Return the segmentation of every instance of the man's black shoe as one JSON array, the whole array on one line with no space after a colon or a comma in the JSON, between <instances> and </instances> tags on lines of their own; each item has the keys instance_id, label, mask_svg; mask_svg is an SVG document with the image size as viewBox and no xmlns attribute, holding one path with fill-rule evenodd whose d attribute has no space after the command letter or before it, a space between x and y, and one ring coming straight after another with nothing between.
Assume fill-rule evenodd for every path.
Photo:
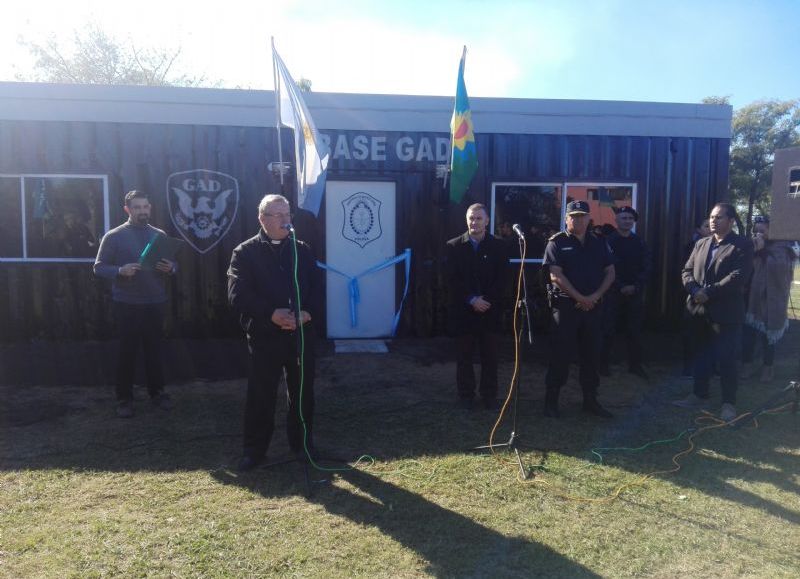
<instances>
[{"instance_id":1,"label":"man's black shoe","mask_svg":"<svg viewBox=\"0 0 800 579\"><path fill-rule=\"evenodd\" d=\"M237 470L240 472L247 472L252 470L263 462L263 457L258 458L248 455L244 455L240 460L237 466Z\"/></svg>"},{"instance_id":2,"label":"man's black shoe","mask_svg":"<svg viewBox=\"0 0 800 579\"><path fill-rule=\"evenodd\" d=\"M583 404L583 411L590 414L600 417L607 418L613 418L613 414L608 411L601 406L595 399L591 401L585 402Z\"/></svg>"},{"instance_id":3,"label":"man's black shoe","mask_svg":"<svg viewBox=\"0 0 800 579\"><path fill-rule=\"evenodd\" d=\"M641 365L637 366L629 367L629 372L645 380L649 380L649 375Z\"/></svg>"}]
</instances>

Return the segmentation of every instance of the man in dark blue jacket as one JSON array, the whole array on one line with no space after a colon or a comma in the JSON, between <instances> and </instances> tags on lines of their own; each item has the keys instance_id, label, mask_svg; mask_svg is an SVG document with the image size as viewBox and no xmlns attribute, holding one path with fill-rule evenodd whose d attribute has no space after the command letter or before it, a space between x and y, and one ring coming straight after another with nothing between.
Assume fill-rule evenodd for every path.
<instances>
[{"instance_id":1,"label":"man in dark blue jacket","mask_svg":"<svg viewBox=\"0 0 800 579\"><path fill-rule=\"evenodd\" d=\"M451 319L457 339L457 366L456 379L459 398L463 407L472 408L476 384L472 360L475 344L479 344L481 365L480 394L487 409L498 408L497 391L497 372L498 368L497 335L500 321L503 290L506 279L508 249L504 242L492 236L487 230L489 223L488 212L483 204L472 204L466 212L467 232L447 242L448 279L451 297Z\"/></svg>"},{"instance_id":2,"label":"man in dark blue jacket","mask_svg":"<svg viewBox=\"0 0 800 579\"><path fill-rule=\"evenodd\" d=\"M291 215L288 200L281 195L266 195L259 204L258 217L261 227L258 234L242 243L234 249L228 272L228 294L230 303L239 315L241 325L247 335L250 363L244 421L243 455L238 467L242 471L251 470L264 460L274 428L274 417L278 386L285 373L288 393L287 434L291 450L299 456L312 451L311 439L314 403L314 333L312 321L320 308L320 285L314 257L306 245L298 240L295 250L290 234ZM296 277L299 288L299 300L295 286L295 257L297 258ZM298 310L301 328L296 324Z\"/></svg>"}]
</instances>

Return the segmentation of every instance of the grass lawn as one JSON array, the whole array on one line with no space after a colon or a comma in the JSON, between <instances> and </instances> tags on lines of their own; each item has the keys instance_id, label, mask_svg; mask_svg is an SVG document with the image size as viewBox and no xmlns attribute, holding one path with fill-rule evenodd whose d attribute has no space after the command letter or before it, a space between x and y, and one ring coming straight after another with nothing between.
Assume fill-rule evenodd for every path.
<instances>
[{"instance_id":1,"label":"grass lawn","mask_svg":"<svg viewBox=\"0 0 800 579\"><path fill-rule=\"evenodd\" d=\"M467 412L454 405L454 365L447 340L396 340L389 355L321 353L318 363L317 440L322 451L353 459L366 453L376 460L342 472L312 471L312 495L308 498L301 466L288 464L241 475L232 470L239 456L244 381L171 385L177 405L170 413L152 408L138 391L137 415L128 421L114 418L111 389L66 387L4 388L0 422L0 575L7 577L184 576L417 577L653 576L658 577L798 577L800 566L800 417L787 412L760 416L757 427L714 429L696 438L696 451L683 459L679 472L655 477L607 503L563 499L563 495L600 499L642 474L671 467L670 457L686 447L686 439L633 453L609 453L601 466L590 452L593 447L635 447L654 440L671 438L693 425L693 413L670 406L667 401L688 391L689 383L673 377L669 363L678 338L649 343L651 380L647 383L614 366L614 377L603 381L601 399L617 416L609 421L582 416L574 377L563 393L563 419L541 418L544 368L538 355L529 354L523 364L518 422L523 462L537 474L530 482L520 482L510 455L483 456L468 449L486 442L496 415L484 410ZM770 384L747 382L740 387L740 412L757 406L797 376L797 326L779 346L775 381ZM270 452L271 460L286 455L282 416ZM501 382L510 378L511 360L501 364ZM508 421L496 438L508 439Z\"/></svg>"}]
</instances>

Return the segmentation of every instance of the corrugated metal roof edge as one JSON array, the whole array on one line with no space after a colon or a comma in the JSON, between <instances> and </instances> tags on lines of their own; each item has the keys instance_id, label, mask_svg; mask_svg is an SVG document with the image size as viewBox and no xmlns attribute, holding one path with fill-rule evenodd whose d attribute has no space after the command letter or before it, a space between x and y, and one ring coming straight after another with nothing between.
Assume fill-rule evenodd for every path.
<instances>
[{"instance_id":1,"label":"corrugated metal roof edge","mask_svg":"<svg viewBox=\"0 0 800 579\"><path fill-rule=\"evenodd\" d=\"M136 122L218 124L269 126L274 115L274 91L204 88L80 85L0 82L0 101L13 106L0 108L2 118L34 120L52 120L55 112L61 113L65 120L87 120L80 110L91 101L93 107L102 102L115 105L97 120L112 122ZM522 121L518 133L540 133L530 120L550 118L550 126L557 119L581 119L589 125L582 127L591 133L593 119L606 126L613 117L630 125L625 134L650 134L648 119L660 125L667 121L683 121L684 127L675 136L687 131L695 137L698 130L707 137L729 138L732 108L728 105L623 101L535 99L472 97L471 104L474 115L489 121L513 117ZM440 118L450 118L453 98L444 96L396 95L341 93L307 93L306 100L320 128L348 128L330 120L340 113L360 111L375 117L368 130L430 130L431 120L438 126ZM216 115L199 114L195 121L185 115L177 120L174 116L175 106L186 106L188 111L211 107L217 109ZM430 119L415 129L399 118L404 115ZM129 115L118 105L129 103L137 113ZM489 123L481 128L485 132L496 132ZM381 117L387 117L385 126L381 121ZM565 131L574 134L573 128ZM4 114L13 109L13 114Z\"/></svg>"}]
</instances>

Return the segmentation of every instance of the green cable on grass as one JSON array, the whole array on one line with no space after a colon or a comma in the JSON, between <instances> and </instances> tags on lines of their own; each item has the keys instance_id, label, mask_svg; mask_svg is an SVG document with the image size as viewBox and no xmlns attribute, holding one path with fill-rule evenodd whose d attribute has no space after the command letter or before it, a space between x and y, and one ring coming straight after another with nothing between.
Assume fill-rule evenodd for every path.
<instances>
[{"instance_id":1,"label":"green cable on grass","mask_svg":"<svg viewBox=\"0 0 800 579\"><path fill-rule=\"evenodd\" d=\"M354 470L356 466L351 466L339 468L329 468L318 465L313 459L307 445L308 437L308 428L302 411L304 387L304 351L305 347L304 338L304 330L301 318L298 330L300 334L300 355L299 362L300 382L298 406L298 412L303 428L303 446L307 457L310 463L315 469L328 472L334 472ZM293 270L294 284L296 295L296 306L298 314L296 319L300 318L299 313L302 311L299 286L297 242L294 232L292 232L292 243L294 258ZM355 465L359 464L363 460L367 460L374 465L375 459L369 455L362 455L356 460Z\"/></svg>"},{"instance_id":2,"label":"green cable on grass","mask_svg":"<svg viewBox=\"0 0 800 579\"><path fill-rule=\"evenodd\" d=\"M678 441L679 440L691 431L691 429L685 430L675 437L670 439L658 440L649 442L637 448L621 447L599 447L591 449L591 453L598 458L599 464L603 464L603 452L619 451L636 452L641 451L651 446L662 444L666 444Z\"/></svg>"}]
</instances>

